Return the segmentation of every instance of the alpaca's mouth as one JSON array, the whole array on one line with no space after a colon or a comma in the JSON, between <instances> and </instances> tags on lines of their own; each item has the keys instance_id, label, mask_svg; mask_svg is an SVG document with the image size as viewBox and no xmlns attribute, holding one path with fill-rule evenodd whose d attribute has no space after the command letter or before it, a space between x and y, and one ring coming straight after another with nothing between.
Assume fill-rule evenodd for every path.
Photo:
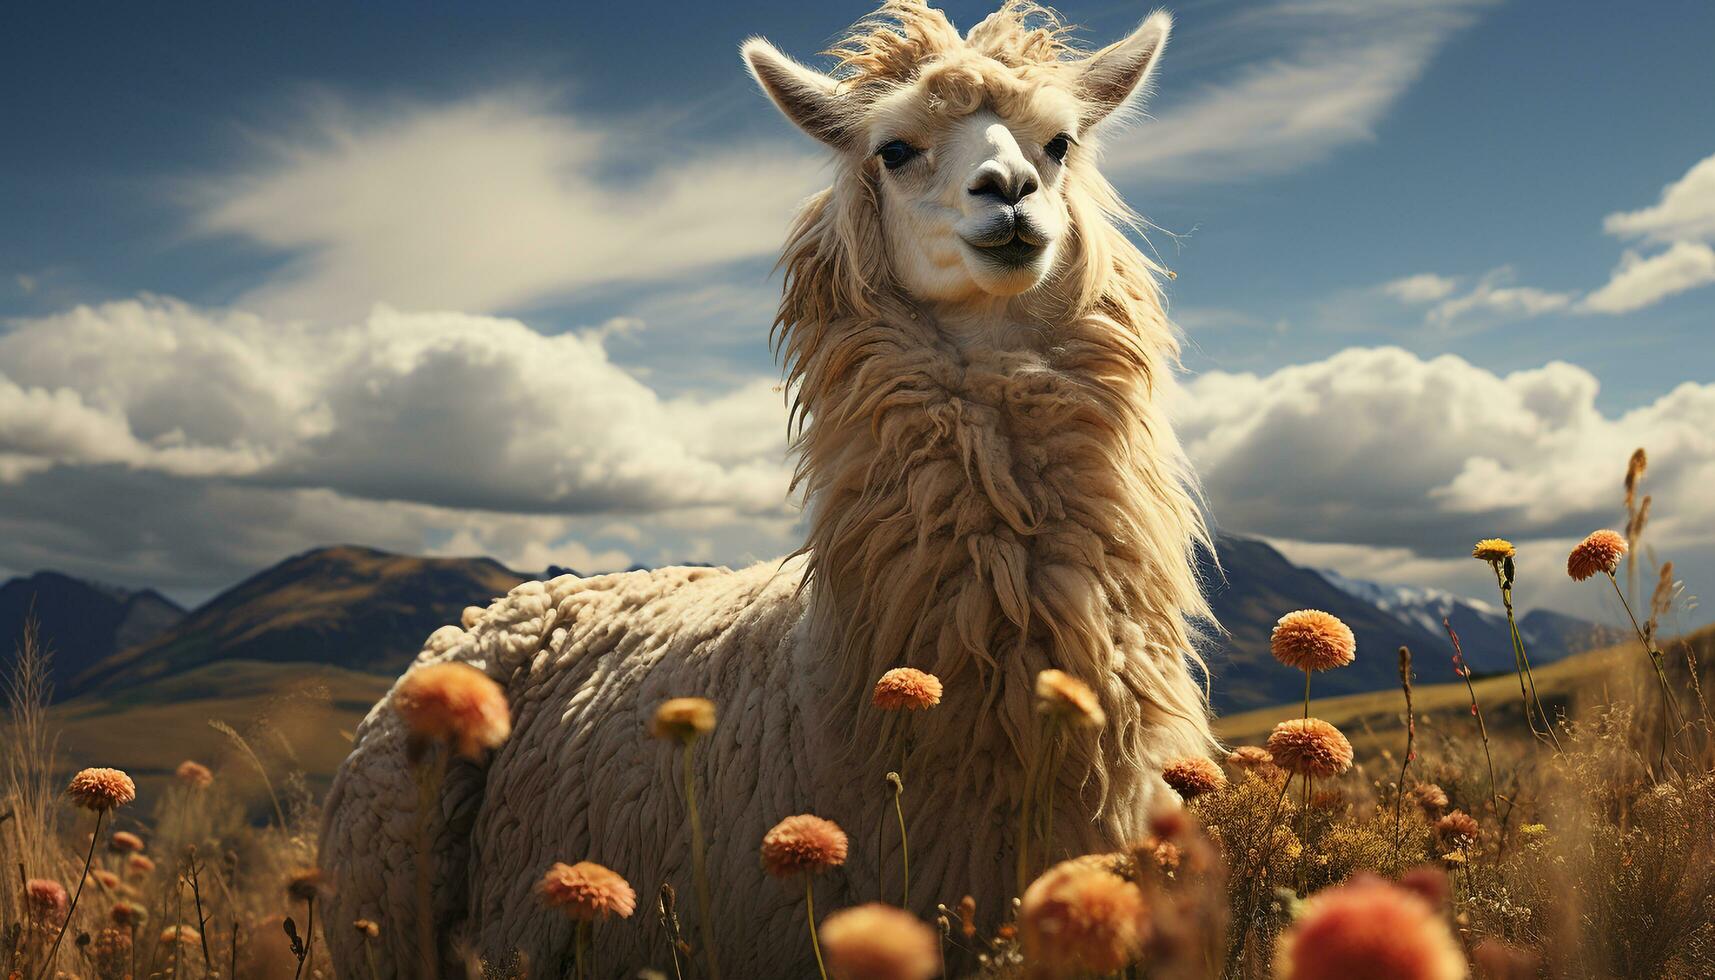
<instances>
[{"instance_id":1,"label":"alpaca's mouth","mask_svg":"<svg viewBox=\"0 0 1715 980\"><path fill-rule=\"evenodd\" d=\"M978 245L968 243L974 252L992 263L1014 269L1031 265L1043 251L1043 246L1031 243L1015 235L1004 243L993 245Z\"/></svg>"}]
</instances>

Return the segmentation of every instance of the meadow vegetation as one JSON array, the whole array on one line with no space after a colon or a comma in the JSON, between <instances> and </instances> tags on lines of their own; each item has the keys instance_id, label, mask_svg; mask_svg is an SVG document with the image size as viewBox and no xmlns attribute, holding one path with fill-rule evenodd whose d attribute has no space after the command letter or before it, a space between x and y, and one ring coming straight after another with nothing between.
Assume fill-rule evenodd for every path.
<instances>
[{"instance_id":1,"label":"meadow vegetation","mask_svg":"<svg viewBox=\"0 0 1715 980\"><path fill-rule=\"evenodd\" d=\"M1669 563L1641 566L1650 501L1640 490L1648 460L1639 452L1626 468L1624 532L1595 532L1568 555L1568 574L1626 606L1632 641L1535 669L1515 628L1512 674L1472 678L1451 628L1444 650L1357 650L1345 624L1317 610L1284 610L1273 640L1276 657L1307 675L1304 702L1221 720L1224 755L1175 761L1163 775L1186 805L1151 816L1149 834L1114 854L1054 854L1053 807L1026 795L1014 895L940 896L930 919L912 914L909 854L937 842L908 840L897 890L850 909L817 908L815 879L847 860L849 831L816 814L786 814L757 846L758 861L803 900L802 940L825 976L906 980L939 976L1205 978L1691 978L1715 976L1715 718L1707 701L1715 628L1686 634L1673 628L1691 602ZM339 928L373 940L390 922L322 922L317 909L327 887L316 867L317 801L279 727L212 722L219 765L185 760L143 810L130 777L95 760L68 780L47 713L48 643L27 630L7 690L7 726L0 767L0 969L13 978L335 977L324 935ZM576 946L561 964L471 956L469 977L640 976L719 978L721 951L702 941L709 916L743 914L743 902L712 903L691 756L718 722L719 705L689 696L665 702L645 736L666 740L684 759L685 832L696 862L693 896L572 854L542 870L534 888L545 912L576 921ZM508 737L510 718L502 691L477 670L445 664L413 672L397 708L417 735L411 753L425 806L453 755L478 758ZM1076 677L1044 671L1036 692L1046 731L1107 723L1099 702ZM1400 690L1314 701L1315 674L1349 664L1354 655L1398 658ZM876 680L877 711L934 711L944 693L941 679L903 667ZM660 931L659 961L624 965L603 959L593 922ZM932 804L933 791L898 770L870 775L891 800L901 836L910 807ZM1489 563L1510 618L1516 582L1513 545L1499 538L1476 542L1472 559ZM1055 761L1051 739L1026 776L1046 795ZM369 977L374 963L342 963L337 976Z\"/></svg>"}]
</instances>

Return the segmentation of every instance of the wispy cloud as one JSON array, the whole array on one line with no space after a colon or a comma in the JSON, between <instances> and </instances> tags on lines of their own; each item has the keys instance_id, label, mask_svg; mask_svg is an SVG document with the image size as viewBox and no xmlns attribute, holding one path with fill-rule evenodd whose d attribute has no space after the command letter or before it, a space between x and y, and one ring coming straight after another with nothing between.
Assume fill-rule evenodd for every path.
<instances>
[{"instance_id":1,"label":"wispy cloud","mask_svg":"<svg viewBox=\"0 0 1715 980\"><path fill-rule=\"evenodd\" d=\"M193 196L195 229L205 234L240 236L288 257L284 270L239 300L239 305L274 317L356 318L378 301L406 309L507 310L613 283L659 280L775 252L794 205L817 187L817 160L810 148L786 142L722 146L670 144L615 131L557 110L544 93L512 89L445 104L357 108L327 97L298 119L285 120L258 138L259 160L238 174L203 182Z\"/></svg>"},{"instance_id":2,"label":"wispy cloud","mask_svg":"<svg viewBox=\"0 0 1715 980\"><path fill-rule=\"evenodd\" d=\"M1286 171L1323 159L1341 146L1372 139L1378 123L1452 35L1472 21L1483 0L1393 0L1375 3L1330 1L1280 3L1229 21L1207 43L1254 47L1259 37L1276 52L1268 60L1244 65L1233 77L1184 96L1174 90L1169 67L1161 93L1150 105L1155 118L1113 144L1106 154L1110 169L1120 175L1187 182L1218 181Z\"/></svg>"},{"instance_id":3,"label":"wispy cloud","mask_svg":"<svg viewBox=\"0 0 1715 980\"><path fill-rule=\"evenodd\" d=\"M1562 311L1590 314L1622 315L1646 308L1680 293L1715 283L1715 224L1715 158L1714 154L1696 163L1683 177L1664 188L1659 202L1643 209L1608 214L1603 221L1604 232L1617 237L1668 243L1668 247L1649 256L1632 249L1625 251L1606 284L1580 297L1578 291L1555 291L1513 284L1516 277L1510 266L1492 270L1461 295L1453 295L1460 288L1460 279L1435 273L1421 273L1399 278L1374 288L1381 293L1407 305L1435 304L1426 311L1425 322L1441 326L1480 327Z\"/></svg>"},{"instance_id":4,"label":"wispy cloud","mask_svg":"<svg viewBox=\"0 0 1715 980\"><path fill-rule=\"evenodd\" d=\"M1623 238L1644 238L1665 243L1699 240L1715 241L1715 153L1695 164L1683 177L1667 186L1657 204L1634 211L1612 213L1605 218L1603 227L1608 234Z\"/></svg>"},{"instance_id":5,"label":"wispy cloud","mask_svg":"<svg viewBox=\"0 0 1715 980\"><path fill-rule=\"evenodd\" d=\"M1591 293L1581 302L1581 309L1596 313L1621 314L1651 306L1670 296L1715 282L1715 249L1698 242L1677 242L1663 251L1647 258L1632 250L1626 251L1607 284Z\"/></svg>"}]
</instances>

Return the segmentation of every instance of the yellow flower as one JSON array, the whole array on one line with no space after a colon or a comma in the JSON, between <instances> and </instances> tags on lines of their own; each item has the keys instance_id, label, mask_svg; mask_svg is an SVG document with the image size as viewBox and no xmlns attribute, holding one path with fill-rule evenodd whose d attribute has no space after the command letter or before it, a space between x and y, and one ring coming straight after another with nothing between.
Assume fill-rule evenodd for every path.
<instances>
[{"instance_id":1,"label":"yellow flower","mask_svg":"<svg viewBox=\"0 0 1715 980\"><path fill-rule=\"evenodd\" d=\"M1501 561L1516 555L1516 547L1509 541L1502 538L1491 538L1481 540L1474 546L1472 554L1474 558L1492 563Z\"/></svg>"},{"instance_id":2,"label":"yellow flower","mask_svg":"<svg viewBox=\"0 0 1715 980\"><path fill-rule=\"evenodd\" d=\"M715 725L716 715L715 705L707 699L695 697L671 698L658 707L651 725L651 733L654 737L687 742L712 731Z\"/></svg>"}]
</instances>

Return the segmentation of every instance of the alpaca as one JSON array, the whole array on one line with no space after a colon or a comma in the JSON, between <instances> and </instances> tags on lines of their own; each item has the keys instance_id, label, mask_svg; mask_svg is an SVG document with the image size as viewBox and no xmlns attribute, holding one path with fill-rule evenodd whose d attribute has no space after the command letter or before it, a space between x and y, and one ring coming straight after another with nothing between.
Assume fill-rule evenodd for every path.
<instances>
[{"instance_id":1,"label":"alpaca","mask_svg":"<svg viewBox=\"0 0 1715 980\"><path fill-rule=\"evenodd\" d=\"M1175 801L1158 774L1168 760L1210 751L1206 699L1194 673L1196 624L1207 617L1192 553L1207 538L1187 464L1162 410L1177 362L1177 337L1163 314L1155 266L1120 231L1134 218L1096 168L1099 137L1136 104L1169 34L1169 17L1157 12L1126 39L1091 53L1075 47L1052 12L1014 0L964 34L920 0L890 0L837 44L832 76L796 63L759 38L742 47L751 74L785 117L833 153L835 179L795 217L781 262L786 278L774 338L790 382L798 484L808 501L808 540L797 555L744 569L674 568L528 583L430 637L416 664L455 660L479 667L504 687L514 712L514 734L483 763L455 762L431 811L434 952L447 964L473 954L498 962L514 950L552 971L571 948L573 924L533 899L532 886L553 861L595 860L626 875L641 896L635 919L597 923L593 946L598 976L668 965L668 941L653 912L657 887L674 885L686 939L699 942L685 807L672 746L646 737L651 712L667 697L701 695L718 703L719 723L694 756L716 902L712 924L721 967L730 978L813 976L801 883L767 879L757 856L762 835L780 818L807 811L839 822L852 838L848 862L816 880L818 909L899 896L899 835L877 833L892 809L884 774L904 760L914 911L973 894L990 929L1008 914L1026 769L1049 737L1032 702L1035 675L1056 667L1090 684L1109 718L1104 729L1063 732L1051 776L1052 858L1121 847L1141 834L1152 809ZM371 950L383 976L412 975L416 961L415 796L401 723L384 698L364 720L327 801L321 860L336 884L325 921L342 974L367 973L360 937L342 925L362 916L382 924ZM869 687L895 665L930 670L946 682L942 705L904 718L872 707Z\"/></svg>"}]
</instances>

